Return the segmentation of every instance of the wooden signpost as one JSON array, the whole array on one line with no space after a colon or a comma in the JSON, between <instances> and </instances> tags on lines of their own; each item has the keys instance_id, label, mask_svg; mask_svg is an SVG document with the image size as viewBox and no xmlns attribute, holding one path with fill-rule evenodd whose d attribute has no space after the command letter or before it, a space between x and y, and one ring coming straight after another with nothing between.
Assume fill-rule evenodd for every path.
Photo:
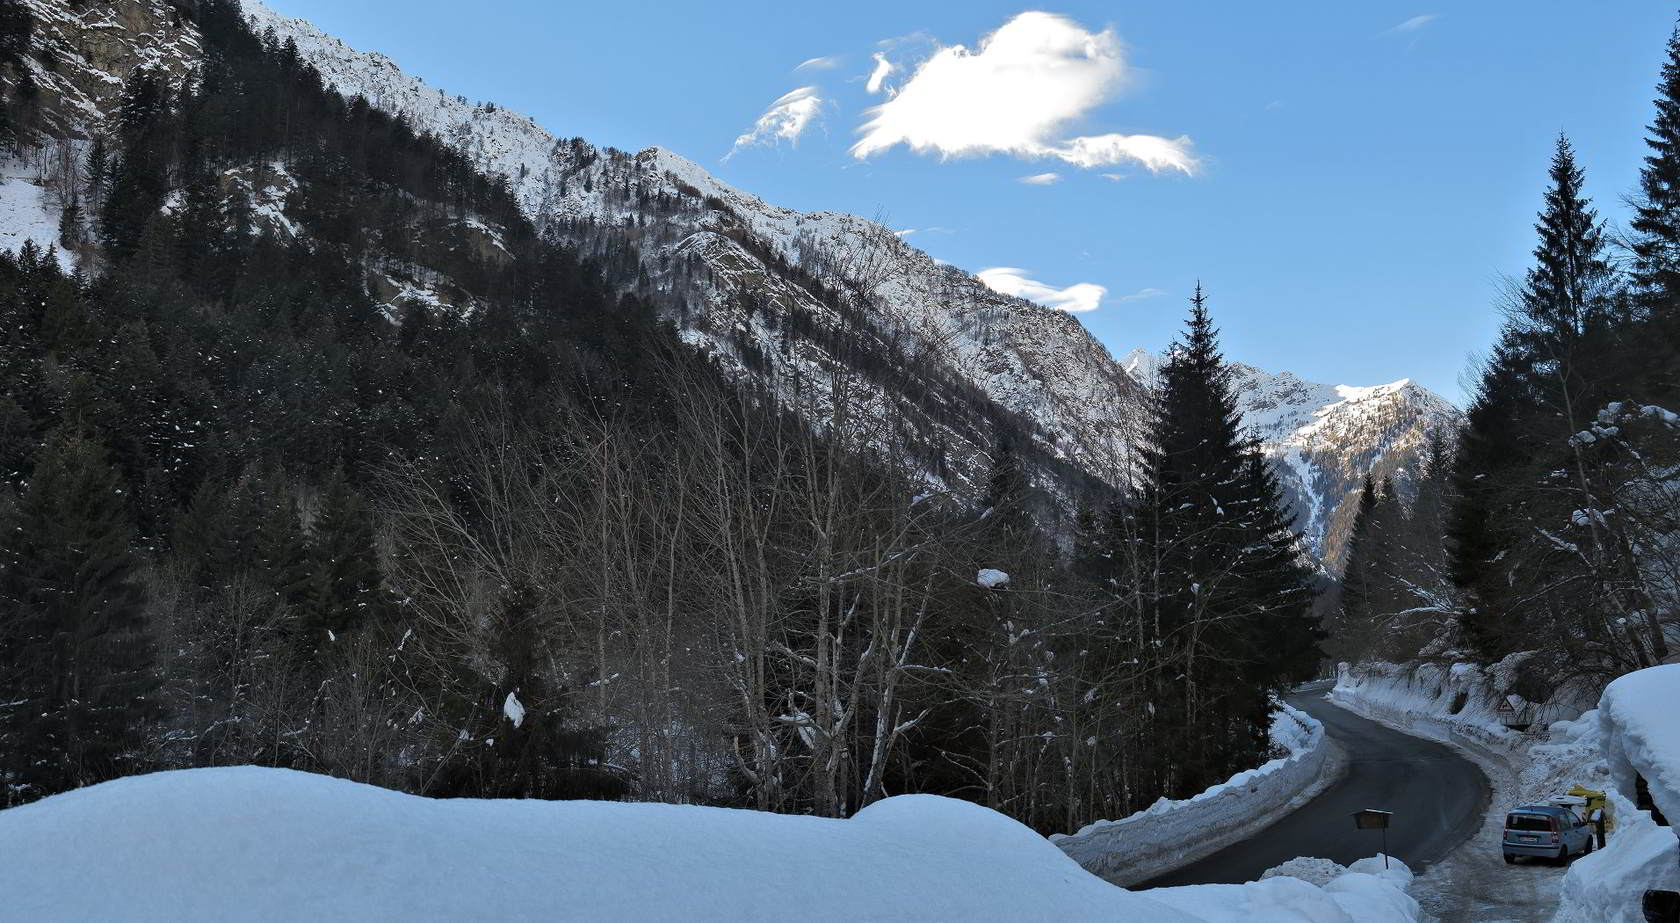
<instances>
[{"instance_id":1,"label":"wooden signpost","mask_svg":"<svg viewBox=\"0 0 1680 923\"><path fill-rule=\"evenodd\" d=\"M1389 827L1392 816L1392 812L1368 809L1353 813L1357 829L1378 829L1382 831L1382 850L1385 869L1389 868L1388 851L1386 840L1386 832Z\"/></svg>"}]
</instances>

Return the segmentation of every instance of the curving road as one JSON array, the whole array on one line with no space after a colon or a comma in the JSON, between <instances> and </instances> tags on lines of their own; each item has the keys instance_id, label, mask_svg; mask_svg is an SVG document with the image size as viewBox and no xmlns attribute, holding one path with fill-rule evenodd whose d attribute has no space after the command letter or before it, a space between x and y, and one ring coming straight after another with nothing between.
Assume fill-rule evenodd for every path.
<instances>
[{"instance_id":1,"label":"curving road","mask_svg":"<svg viewBox=\"0 0 1680 923\"><path fill-rule=\"evenodd\" d=\"M1417 870L1438 861L1482 828L1491 796L1488 780L1478 767L1443 745L1406 735L1332 705L1324 697L1325 685L1305 688L1288 701L1319 720L1346 755L1347 774L1307 804L1257 834L1169 874L1134 887L1146 888L1215 883L1240 883L1257 879L1264 871L1299 855L1326 858L1344 865L1380 852L1380 832L1355 829L1351 814L1364 808L1394 812L1387 851Z\"/></svg>"}]
</instances>

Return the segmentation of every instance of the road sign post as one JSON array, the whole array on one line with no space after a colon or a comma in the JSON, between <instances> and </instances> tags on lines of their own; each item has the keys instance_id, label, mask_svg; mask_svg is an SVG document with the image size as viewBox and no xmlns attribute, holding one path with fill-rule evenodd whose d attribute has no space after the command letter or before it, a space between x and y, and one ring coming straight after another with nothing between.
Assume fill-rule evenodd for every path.
<instances>
[{"instance_id":1,"label":"road sign post","mask_svg":"<svg viewBox=\"0 0 1680 923\"><path fill-rule=\"evenodd\" d=\"M1377 829L1382 831L1382 850L1385 869L1389 868L1388 849L1386 839L1386 832L1389 827L1392 816L1392 812L1368 809L1353 813L1357 829Z\"/></svg>"}]
</instances>

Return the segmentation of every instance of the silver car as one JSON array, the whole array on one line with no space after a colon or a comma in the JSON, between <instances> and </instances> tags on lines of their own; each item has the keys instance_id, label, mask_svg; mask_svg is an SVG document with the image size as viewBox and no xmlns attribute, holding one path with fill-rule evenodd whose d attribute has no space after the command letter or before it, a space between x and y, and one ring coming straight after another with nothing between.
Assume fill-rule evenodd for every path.
<instances>
[{"instance_id":1,"label":"silver car","mask_svg":"<svg viewBox=\"0 0 1680 923\"><path fill-rule=\"evenodd\" d=\"M1593 828L1568 807L1532 805L1514 808L1507 816L1504 827L1502 845L1504 858L1507 863L1514 863L1518 857L1524 856L1553 859L1560 862L1591 852L1593 848Z\"/></svg>"}]
</instances>

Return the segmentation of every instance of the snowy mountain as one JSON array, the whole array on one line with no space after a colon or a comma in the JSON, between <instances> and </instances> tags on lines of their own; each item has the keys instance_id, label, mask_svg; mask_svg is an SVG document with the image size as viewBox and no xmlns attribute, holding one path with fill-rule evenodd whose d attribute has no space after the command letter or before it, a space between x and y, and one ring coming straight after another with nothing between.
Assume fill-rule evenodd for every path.
<instances>
[{"instance_id":1,"label":"snowy mountain","mask_svg":"<svg viewBox=\"0 0 1680 923\"><path fill-rule=\"evenodd\" d=\"M1074 317L996 293L971 275L937 262L874 221L832 212L805 213L784 209L722 183L691 161L659 147L632 154L556 137L524 115L447 94L400 70L388 57L352 49L305 21L282 16L256 0L245 1L253 27L295 44L303 58L318 67L329 86L348 96L359 95L465 152L492 176L504 177L537 225L604 259L615 280L666 301L682 320L685 339L745 375L759 376L810 418L821 420L831 414L837 373L874 423L909 427L909 440L934 475L971 486L996 438L1018 430L1052 483L1075 469L1112 481L1118 476L1139 389Z\"/></svg>"},{"instance_id":2,"label":"snowy mountain","mask_svg":"<svg viewBox=\"0 0 1680 923\"><path fill-rule=\"evenodd\" d=\"M972 497L999 440L1015 444L1038 482L1063 510L1095 481L1122 484L1141 418L1138 362L1117 363L1072 315L995 292L972 275L938 262L876 222L845 214L788 210L728 186L688 159L658 147L633 154L557 137L524 115L450 94L404 72L384 55L356 50L305 21L283 16L257 0L244 0L245 13L257 31L294 46L334 90L402 117L468 156L487 174L504 180L535 225L599 260L612 282L656 303L680 325L683 339L823 428L843 418L871 444L912 457L935 486ZM1313 548L1334 556L1342 502L1370 464L1385 465L1417 449L1429 427L1453 415L1443 401L1406 382L1374 389L1338 389L1238 366L1248 413L1284 473ZM192 79L199 42L168 0L124 0L76 10L45 0L26 0L56 52L56 68L38 73L48 134L75 139L109 127L124 79L146 66L175 86ZM0 244L49 243L60 211L46 154L32 164L9 164L0 194ZM393 317L409 304L470 313L473 301L433 266L370 265L366 284ZM295 190L283 163L231 170L224 181L249 195L255 212L277 233L289 233L288 199ZM444 232L494 259L498 230L467 215Z\"/></svg>"},{"instance_id":3,"label":"snowy mountain","mask_svg":"<svg viewBox=\"0 0 1680 923\"><path fill-rule=\"evenodd\" d=\"M1240 362L1229 365L1245 424L1275 466L1311 550L1334 569L1338 566L1357 505L1355 495L1367 473L1392 479L1401 491L1408 492L1432 435L1452 433L1462 414L1447 401L1408 379L1369 388L1308 382L1289 372L1273 373ZM1141 349L1129 353L1121 364L1140 381L1153 381L1163 360L1157 355Z\"/></svg>"}]
</instances>

